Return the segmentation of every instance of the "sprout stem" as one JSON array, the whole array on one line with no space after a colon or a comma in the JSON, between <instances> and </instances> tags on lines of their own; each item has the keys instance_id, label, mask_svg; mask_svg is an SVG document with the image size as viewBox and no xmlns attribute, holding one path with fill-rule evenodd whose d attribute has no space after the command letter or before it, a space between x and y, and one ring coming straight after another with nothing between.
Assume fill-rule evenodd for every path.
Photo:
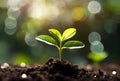
<instances>
[{"instance_id":1,"label":"sprout stem","mask_svg":"<svg viewBox=\"0 0 120 81\"><path fill-rule=\"evenodd\" d=\"M63 51L62 46L62 42L60 40L60 45L58 49L59 51L59 58L61 62L62 59L62 49Z\"/></svg>"},{"instance_id":2,"label":"sprout stem","mask_svg":"<svg viewBox=\"0 0 120 81\"><path fill-rule=\"evenodd\" d=\"M62 49L59 49L59 58L61 62L62 59Z\"/></svg>"}]
</instances>

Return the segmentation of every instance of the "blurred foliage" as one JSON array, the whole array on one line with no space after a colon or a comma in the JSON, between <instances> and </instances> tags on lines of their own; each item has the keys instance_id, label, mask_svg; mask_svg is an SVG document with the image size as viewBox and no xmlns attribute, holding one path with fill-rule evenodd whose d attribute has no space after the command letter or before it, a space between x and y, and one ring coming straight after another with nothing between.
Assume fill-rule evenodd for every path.
<instances>
[{"instance_id":1,"label":"blurred foliage","mask_svg":"<svg viewBox=\"0 0 120 81\"><path fill-rule=\"evenodd\" d=\"M29 64L31 64L31 60L29 56L23 53L19 53L15 55L13 59L13 63L17 64L21 64L23 62L28 65Z\"/></svg>"},{"instance_id":2,"label":"blurred foliage","mask_svg":"<svg viewBox=\"0 0 120 81\"><path fill-rule=\"evenodd\" d=\"M72 52L69 52L69 50L65 50L63 56L64 54L66 60L67 59L71 61L71 62L78 63L78 64L83 61L83 63L89 62L87 56L89 52L100 51L100 52L105 51L108 53L108 58L104 61L107 62L119 62L120 43L119 44L120 39L119 34L120 36L120 4L119 6L120 0L67 0L0 0L0 63L3 62L19 63L24 61L25 62L29 64L34 63L42 63L46 61L49 57L54 56L52 57L57 57L57 50L54 48L45 44L37 42L34 38L38 35L43 34L48 34L47 30L51 28L55 28L62 32L66 29L71 27L75 27L76 28L78 33L77 34L73 39L81 40L85 43L86 47L82 49L78 50L72 50L77 52L76 53L75 55L73 51L73 54L74 58L71 58L70 56ZM89 36L91 33L93 34L92 35L90 39ZM82 58L82 59L77 58L79 57ZM95 37L98 36L99 38ZM89 41L92 40L92 42Z\"/></svg>"},{"instance_id":3,"label":"blurred foliage","mask_svg":"<svg viewBox=\"0 0 120 81\"><path fill-rule=\"evenodd\" d=\"M94 53L92 52L88 54L88 58L92 60L94 65L97 66L99 66L102 61L106 58L108 57L106 56L108 56L106 52L98 53Z\"/></svg>"}]
</instances>

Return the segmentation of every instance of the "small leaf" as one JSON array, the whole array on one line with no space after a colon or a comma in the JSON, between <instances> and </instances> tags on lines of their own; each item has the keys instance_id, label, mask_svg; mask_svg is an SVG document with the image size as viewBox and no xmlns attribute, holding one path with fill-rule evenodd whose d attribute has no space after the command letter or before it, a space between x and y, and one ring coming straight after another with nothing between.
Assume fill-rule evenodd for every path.
<instances>
[{"instance_id":1,"label":"small leaf","mask_svg":"<svg viewBox=\"0 0 120 81\"><path fill-rule=\"evenodd\" d=\"M85 47L85 46L81 41L73 40L74 41L69 41L64 44L63 46L64 50L65 48L70 49L77 49Z\"/></svg>"},{"instance_id":2,"label":"small leaf","mask_svg":"<svg viewBox=\"0 0 120 81\"><path fill-rule=\"evenodd\" d=\"M35 39L39 41L43 42L50 45L57 46L57 43L51 36L47 35L41 35L35 38Z\"/></svg>"},{"instance_id":3,"label":"small leaf","mask_svg":"<svg viewBox=\"0 0 120 81\"><path fill-rule=\"evenodd\" d=\"M51 34L55 37L60 41L61 39L61 34L58 30L54 29L49 29L50 34Z\"/></svg>"},{"instance_id":4,"label":"small leaf","mask_svg":"<svg viewBox=\"0 0 120 81\"><path fill-rule=\"evenodd\" d=\"M71 28L67 29L63 32L62 37L62 41L69 39L75 35L76 33L76 29L74 28Z\"/></svg>"}]
</instances>

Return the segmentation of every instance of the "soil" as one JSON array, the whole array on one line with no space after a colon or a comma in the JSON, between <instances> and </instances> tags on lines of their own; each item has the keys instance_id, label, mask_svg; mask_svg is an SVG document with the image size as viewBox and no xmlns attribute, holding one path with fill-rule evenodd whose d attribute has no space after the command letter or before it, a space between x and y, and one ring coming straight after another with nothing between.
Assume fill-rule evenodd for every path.
<instances>
[{"instance_id":1,"label":"soil","mask_svg":"<svg viewBox=\"0 0 120 81\"><path fill-rule=\"evenodd\" d=\"M91 65L87 65L82 67L78 67L77 65L72 65L74 64L70 63L69 62L64 60L60 61L59 59L54 59L52 58L48 60L45 64L41 65L36 65L21 67L23 66L9 64L8 66L7 63L5 67L2 66L4 65L1 65L0 72L0 81L120 81L120 66L116 64L111 64L103 65L98 68L95 68L95 67Z\"/></svg>"}]
</instances>

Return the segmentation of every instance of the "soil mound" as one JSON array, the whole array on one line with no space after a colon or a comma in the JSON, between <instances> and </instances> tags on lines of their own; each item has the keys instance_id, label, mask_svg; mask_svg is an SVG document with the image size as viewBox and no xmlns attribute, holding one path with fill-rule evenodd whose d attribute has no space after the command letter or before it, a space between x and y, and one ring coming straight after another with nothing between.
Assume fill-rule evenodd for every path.
<instances>
[{"instance_id":1,"label":"soil mound","mask_svg":"<svg viewBox=\"0 0 120 81\"><path fill-rule=\"evenodd\" d=\"M114 64L112 65L105 65L99 68L93 68L93 66L90 66L88 67L92 69L88 69L87 70L88 66L85 66L80 68L76 65L74 65L70 63L69 62L64 60L60 61L59 59L54 59L52 58L48 60L45 64L41 65L34 65L30 66L22 67L18 65L12 65L10 64L6 66L1 65L0 72L0 81L120 81L120 70L119 68L120 66ZM113 67L108 67L108 66L112 66ZM110 73L113 72L113 74ZM106 68L107 66L107 70Z\"/></svg>"}]
</instances>

